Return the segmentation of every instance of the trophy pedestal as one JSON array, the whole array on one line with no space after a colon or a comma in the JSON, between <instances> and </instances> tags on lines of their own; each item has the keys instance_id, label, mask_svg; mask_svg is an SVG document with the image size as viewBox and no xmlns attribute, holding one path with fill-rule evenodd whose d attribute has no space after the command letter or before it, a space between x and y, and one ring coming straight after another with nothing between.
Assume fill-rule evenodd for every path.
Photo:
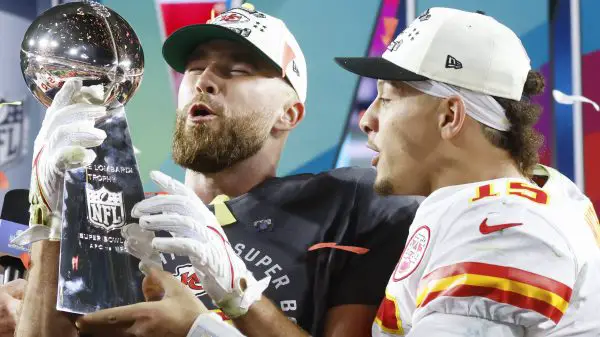
<instances>
[{"instance_id":1,"label":"trophy pedestal","mask_svg":"<svg viewBox=\"0 0 600 337\"><path fill-rule=\"evenodd\" d=\"M88 313L103 309L131 304L143 301L142 284L143 275L138 269L139 260L127 253L124 248L124 240L121 235L121 228L135 220L131 217L131 210L136 203L145 199L123 107L112 111L107 118L96 123L96 127L105 131L108 136L102 145L94 149L97 155L96 159L89 167L67 171L65 178L64 198L57 307L58 310L82 314Z\"/></svg>"}]
</instances>

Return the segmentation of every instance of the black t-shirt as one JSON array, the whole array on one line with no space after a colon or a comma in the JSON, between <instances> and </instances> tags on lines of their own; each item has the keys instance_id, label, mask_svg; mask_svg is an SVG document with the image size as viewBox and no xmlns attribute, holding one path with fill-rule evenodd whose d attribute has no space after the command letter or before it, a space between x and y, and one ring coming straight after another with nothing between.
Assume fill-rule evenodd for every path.
<instances>
[{"instance_id":1,"label":"black t-shirt","mask_svg":"<svg viewBox=\"0 0 600 337\"><path fill-rule=\"evenodd\" d=\"M223 227L235 252L241 257L258 281L270 274L271 280L265 295L289 317L314 336L321 335L327 310L332 307L345 304L361 304L378 306L383 296L387 282L404 247L409 227L421 199L416 197L378 197L373 190L375 169L343 168L315 175L308 174L269 179L254 188L245 195L226 201L216 213L222 213L225 206L232 223ZM210 299L203 291L187 258L170 255L162 257L165 268L190 287L209 308L215 308ZM324 248L308 249L318 243L326 243ZM369 250L365 253L359 249L346 249L347 246L365 248Z\"/></svg>"}]
</instances>

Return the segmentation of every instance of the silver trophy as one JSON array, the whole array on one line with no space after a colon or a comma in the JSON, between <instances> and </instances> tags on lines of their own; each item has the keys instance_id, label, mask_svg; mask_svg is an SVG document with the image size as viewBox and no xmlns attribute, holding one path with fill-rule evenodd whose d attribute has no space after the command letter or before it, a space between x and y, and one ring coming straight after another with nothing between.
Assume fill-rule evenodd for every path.
<instances>
[{"instance_id":1,"label":"silver trophy","mask_svg":"<svg viewBox=\"0 0 600 337\"><path fill-rule=\"evenodd\" d=\"M23 75L29 89L42 104L49 106L56 93L68 78L78 78L84 80L84 86L99 84L104 86L105 99L104 104L111 107L126 103L136 91L142 79L144 63L144 56L140 41L130 25L120 16L109 8L95 2L86 1L69 3L53 7L41 15L31 24L23 39L21 53L21 67Z\"/></svg>"},{"instance_id":2,"label":"silver trophy","mask_svg":"<svg viewBox=\"0 0 600 337\"><path fill-rule=\"evenodd\" d=\"M103 144L94 149L97 157L89 167L67 171L65 179L57 309L77 313L87 313L100 309L130 304L143 300L141 289L141 274L137 267L139 261L125 252L120 231L123 226L135 220L130 215L133 205L144 198L142 186L134 154L123 105L130 100L142 80L144 60L141 44L131 26L119 15L103 5L89 1L68 3L51 8L36 19L27 30L22 43L21 56L21 68L28 88L41 103L48 106L68 78L80 78L84 86L102 85L104 92L103 103L109 110L108 117L96 123L96 127L105 131L107 136Z\"/></svg>"}]
</instances>

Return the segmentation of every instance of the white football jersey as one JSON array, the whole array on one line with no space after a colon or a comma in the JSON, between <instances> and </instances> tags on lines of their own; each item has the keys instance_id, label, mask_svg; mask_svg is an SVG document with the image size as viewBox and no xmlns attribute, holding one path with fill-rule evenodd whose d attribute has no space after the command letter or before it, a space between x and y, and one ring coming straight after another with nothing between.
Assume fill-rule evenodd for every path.
<instances>
[{"instance_id":1,"label":"white football jersey","mask_svg":"<svg viewBox=\"0 0 600 337\"><path fill-rule=\"evenodd\" d=\"M589 200L565 177L553 169L540 167L550 176L543 188L523 179L506 178L443 188L432 193L421 205L411 226L408 240L395 271L391 277L372 329L374 336L406 336L425 316L436 313L474 317L522 327L525 336L600 336L600 255L600 225Z\"/></svg>"}]
</instances>

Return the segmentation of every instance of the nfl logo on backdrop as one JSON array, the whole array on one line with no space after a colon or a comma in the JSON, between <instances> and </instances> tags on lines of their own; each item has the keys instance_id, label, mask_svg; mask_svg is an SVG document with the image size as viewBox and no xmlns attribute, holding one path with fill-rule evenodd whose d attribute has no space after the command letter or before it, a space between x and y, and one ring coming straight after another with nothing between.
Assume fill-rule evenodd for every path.
<instances>
[{"instance_id":1,"label":"nfl logo on backdrop","mask_svg":"<svg viewBox=\"0 0 600 337\"><path fill-rule=\"evenodd\" d=\"M24 110L22 105L0 104L0 168L3 169L10 164L23 157L26 146L25 146L26 124ZM4 99L0 99L0 103L5 103Z\"/></svg>"},{"instance_id":2,"label":"nfl logo on backdrop","mask_svg":"<svg viewBox=\"0 0 600 337\"><path fill-rule=\"evenodd\" d=\"M125 211L123 203L122 191L118 192L111 192L103 186L98 190L94 190L90 184L86 184L87 207L88 213L87 211L88 220L95 226L102 229L107 232L123 227L125 223Z\"/></svg>"}]
</instances>

